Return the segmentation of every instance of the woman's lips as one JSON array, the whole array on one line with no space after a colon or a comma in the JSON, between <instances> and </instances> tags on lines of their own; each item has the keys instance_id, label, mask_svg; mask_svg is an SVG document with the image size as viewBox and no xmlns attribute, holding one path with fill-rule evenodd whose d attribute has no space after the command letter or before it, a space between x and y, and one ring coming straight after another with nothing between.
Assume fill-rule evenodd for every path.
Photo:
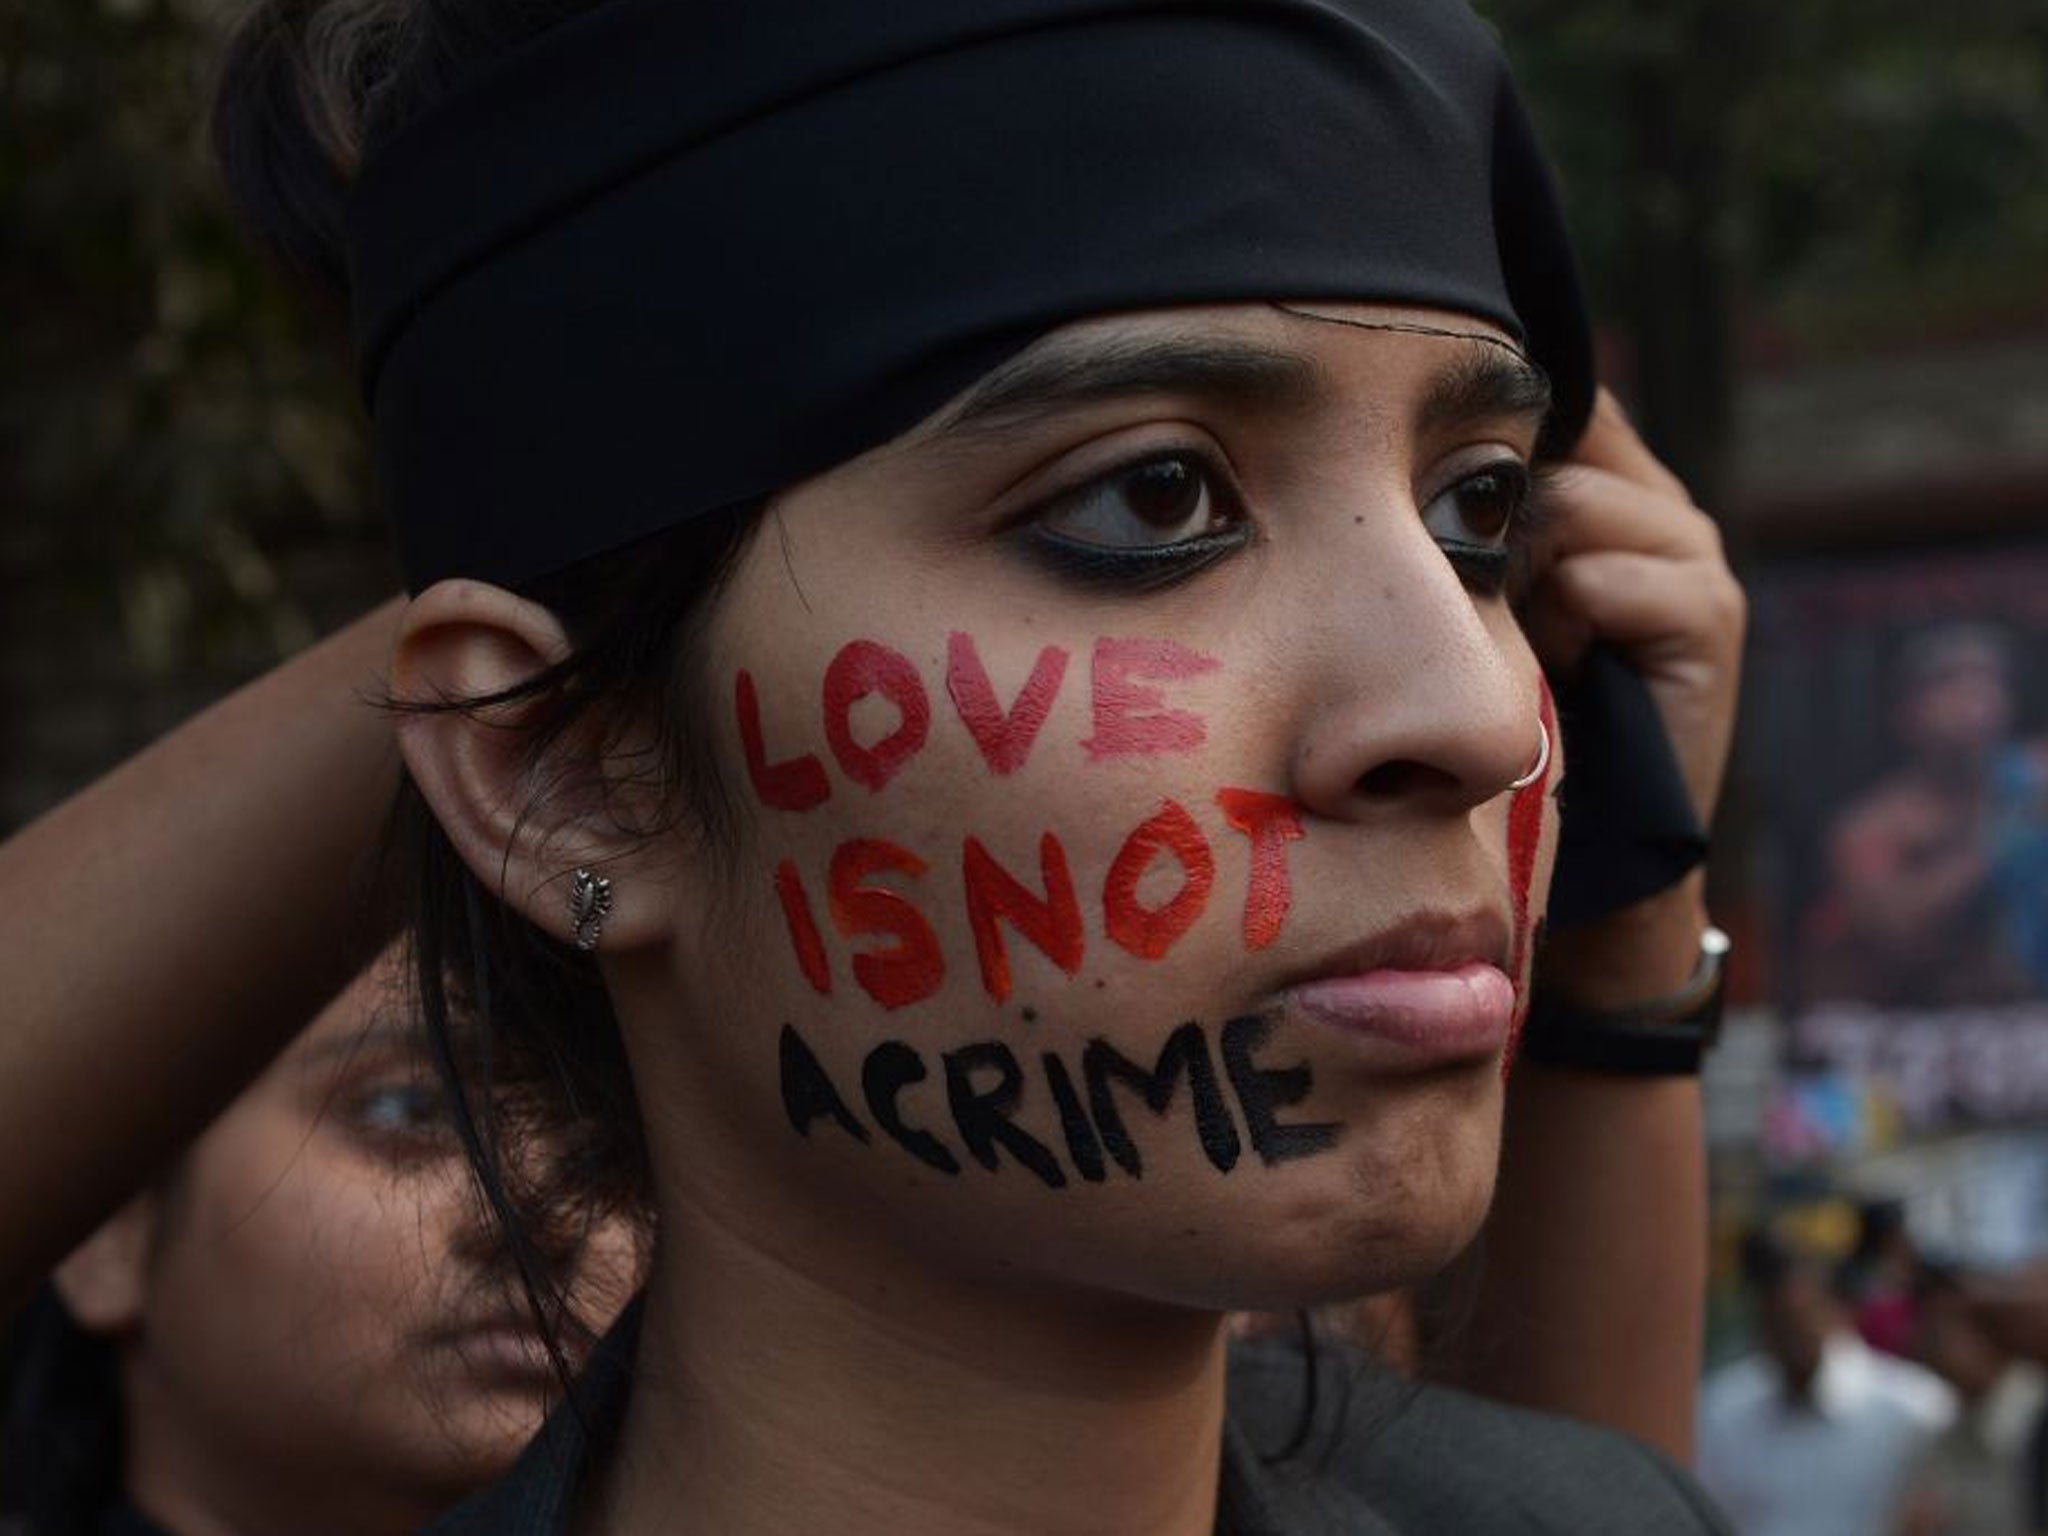
<instances>
[{"instance_id":1,"label":"woman's lips","mask_svg":"<svg viewBox=\"0 0 2048 1536\"><path fill-rule=\"evenodd\" d=\"M534 1322L527 1316L486 1319L445 1330L433 1336L431 1342L456 1357L465 1373L482 1382L525 1389L558 1387L559 1383L554 1363ZM564 1349L571 1368L577 1363L575 1351Z\"/></svg>"},{"instance_id":2,"label":"woman's lips","mask_svg":"<svg viewBox=\"0 0 2048 1536\"><path fill-rule=\"evenodd\" d=\"M1402 1058L1418 1066L1495 1056L1507 1046L1517 1000L1514 985L1500 967L1481 959L1442 969L1376 969L1352 975L1329 977L1292 986L1286 993L1286 1008L1304 1020L1396 1046Z\"/></svg>"}]
</instances>

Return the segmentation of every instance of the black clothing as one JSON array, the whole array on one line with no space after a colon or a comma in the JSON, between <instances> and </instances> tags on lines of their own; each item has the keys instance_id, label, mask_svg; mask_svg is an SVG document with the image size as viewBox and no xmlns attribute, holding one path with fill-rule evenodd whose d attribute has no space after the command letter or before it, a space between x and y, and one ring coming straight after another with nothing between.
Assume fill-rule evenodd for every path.
<instances>
[{"instance_id":1,"label":"black clothing","mask_svg":"<svg viewBox=\"0 0 2048 1536\"><path fill-rule=\"evenodd\" d=\"M97 1528L97 1536L170 1536L170 1533L129 1504L122 1500L109 1508Z\"/></svg>"},{"instance_id":2,"label":"black clothing","mask_svg":"<svg viewBox=\"0 0 2048 1536\"><path fill-rule=\"evenodd\" d=\"M380 478L412 589L458 574L513 585L681 523L758 500L895 437L1053 327L1084 317L1187 303L1358 300L1429 306L1490 320L1519 339L1553 386L1552 445L1562 450L1580 434L1594 394L1590 333L1560 209L1532 129L1490 31L1458 0L728 0L607 0L476 68L410 121L373 133L348 216L355 329Z\"/></svg>"},{"instance_id":3,"label":"black clothing","mask_svg":"<svg viewBox=\"0 0 2048 1536\"><path fill-rule=\"evenodd\" d=\"M1682 1536L1729 1531L1704 1495L1685 1475L1648 1447L1612 1431L1492 1403L1447 1389L1408 1383L1336 1345L1321 1346L1316 1423L1298 1451L1273 1465L1267 1459L1294 1438L1304 1399L1303 1354L1293 1344L1240 1345L1233 1354L1217 1536ZM574 1413L557 1412L508 1477L432 1526L425 1536L567 1536L589 1442ZM595 1355L580 1406L599 1442L610 1439L624 1411L633 1327L630 1316ZM686 1511L677 1513L676 1536L693 1536Z\"/></svg>"},{"instance_id":4,"label":"black clothing","mask_svg":"<svg viewBox=\"0 0 2048 1536\"><path fill-rule=\"evenodd\" d=\"M1557 684L1556 707L1571 770L1561 787L1558 855L1547 907L1547 921L1560 927L1592 922L1674 885L1707 858L1708 842L1656 705L1638 673L1614 651L1600 644L1592 649L1577 675Z\"/></svg>"},{"instance_id":5,"label":"black clothing","mask_svg":"<svg viewBox=\"0 0 2048 1536\"><path fill-rule=\"evenodd\" d=\"M1303 1388L1302 1354L1297 1348L1268 1346L1237 1351L1232 1360L1229 1431L1238 1451L1227 1449L1224 1482L1227 1500L1236 1477L1248 1495L1240 1524L1219 1524L1219 1536L1652 1536L1730 1532L1724 1519L1689 1477L1644 1444L1615 1432L1561 1417L1510 1407L1441 1387L1409 1383L1349 1353L1330 1348L1318 1430L1302 1453L1269 1467L1244 1448L1283 1445L1299 1414Z\"/></svg>"}]
</instances>

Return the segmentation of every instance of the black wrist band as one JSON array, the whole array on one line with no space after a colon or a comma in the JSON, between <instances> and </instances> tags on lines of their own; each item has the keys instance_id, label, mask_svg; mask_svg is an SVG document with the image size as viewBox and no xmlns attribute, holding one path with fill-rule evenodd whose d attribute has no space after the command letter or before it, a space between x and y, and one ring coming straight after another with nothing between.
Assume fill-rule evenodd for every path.
<instances>
[{"instance_id":1,"label":"black wrist band","mask_svg":"<svg viewBox=\"0 0 2048 1536\"><path fill-rule=\"evenodd\" d=\"M1702 935L1699 961L1692 977L1675 995L1626 1010L1584 1010L1538 994L1533 1000L1521 1037L1521 1055L1538 1063L1627 1076L1696 1076L1705 1053L1718 1036L1721 1021L1724 973L1729 940L1719 929L1708 927Z\"/></svg>"},{"instance_id":2,"label":"black wrist band","mask_svg":"<svg viewBox=\"0 0 2048 1536\"><path fill-rule=\"evenodd\" d=\"M1697 1025L1641 1022L1551 1008L1540 1002L1533 1006L1522 1035L1521 1056L1542 1064L1630 1076L1696 1076L1710 1041L1706 1029Z\"/></svg>"}]
</instances>

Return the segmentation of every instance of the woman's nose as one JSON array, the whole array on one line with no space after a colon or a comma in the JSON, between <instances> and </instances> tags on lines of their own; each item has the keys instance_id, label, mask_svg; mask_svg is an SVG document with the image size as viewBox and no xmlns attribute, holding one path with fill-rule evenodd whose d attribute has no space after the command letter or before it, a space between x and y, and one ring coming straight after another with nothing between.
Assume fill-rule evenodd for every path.
<instances>
[{"instance_id":1,"label":"woman's nose","mask_svg":"<svg viewBox=\"0 0 2048 1536\"><path fill-rule=\"evenodd\" d=\"M1398 814L1458 815L1502 794L1534 766L1544 746L1533 660L1512 636L1509 618L1483 614L1475 597L1425 536L1418 551L1412 539L1399 571L1381 569L1380 580L1351 585L1349 598L1324 608L1312 658L1324 674L1313 683L1291 762L1294 797L1319 815L1339 819L1376 819Z\"/></svg>"},{"instance_id":2,"label":"woman's nose","mask_svg":"<svg viewBox=\"0 0 2048 1536\"><path fill-rule=\"evenodd\" d=\"M459 1175L460 1183L445 1193L446 1252L449 1259L478 1273L510 1270L512 1255L503 1229L480 1192L471 1186L467 1178Z\"/></svg>"}]
</instances>

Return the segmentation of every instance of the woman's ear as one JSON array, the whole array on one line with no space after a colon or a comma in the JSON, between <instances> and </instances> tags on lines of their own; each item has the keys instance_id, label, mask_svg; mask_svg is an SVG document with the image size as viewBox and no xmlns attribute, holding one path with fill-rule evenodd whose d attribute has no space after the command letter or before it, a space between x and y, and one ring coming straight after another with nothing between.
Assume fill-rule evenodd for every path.
<instances>
[{"instance_id":1,"label":"woman's ear","mask_svg":"<svg viewBox=\"0 0 2048 1536\"><path fill-rule=\"evenodd\" d=\"M549 763L536 766L525 727L536 705L527 700L469 705L501 695L563 660L572 650L566 634L548 609L492 585L452 579L432 586L409 605L390 670L400 748L412 778L459 854L487 889L545 931L573 942L578 932L571 894L579 868L613 881L599 948L611 953L664 938L669 932L665 882L655 877L644 843L621 822L606 786L606 722L581 723L553 747ZM591 754L584 773L572 761L578 750Z\"/></svg>"},{"instance_id":2,"label":"woman's ear","mask_svg":"<svg viewBox=\"0 0 2048 1536\"><path fill-rule=\"evenodd\" d=\"M153 1194L138 1195L104 1223L59 1263L51 1277L63 1306L80 1329L89 1334L110 1337L133 1331L140 1324L147 1296L150 1256L158 1204Z\"/></svg>"}]
</instances>

